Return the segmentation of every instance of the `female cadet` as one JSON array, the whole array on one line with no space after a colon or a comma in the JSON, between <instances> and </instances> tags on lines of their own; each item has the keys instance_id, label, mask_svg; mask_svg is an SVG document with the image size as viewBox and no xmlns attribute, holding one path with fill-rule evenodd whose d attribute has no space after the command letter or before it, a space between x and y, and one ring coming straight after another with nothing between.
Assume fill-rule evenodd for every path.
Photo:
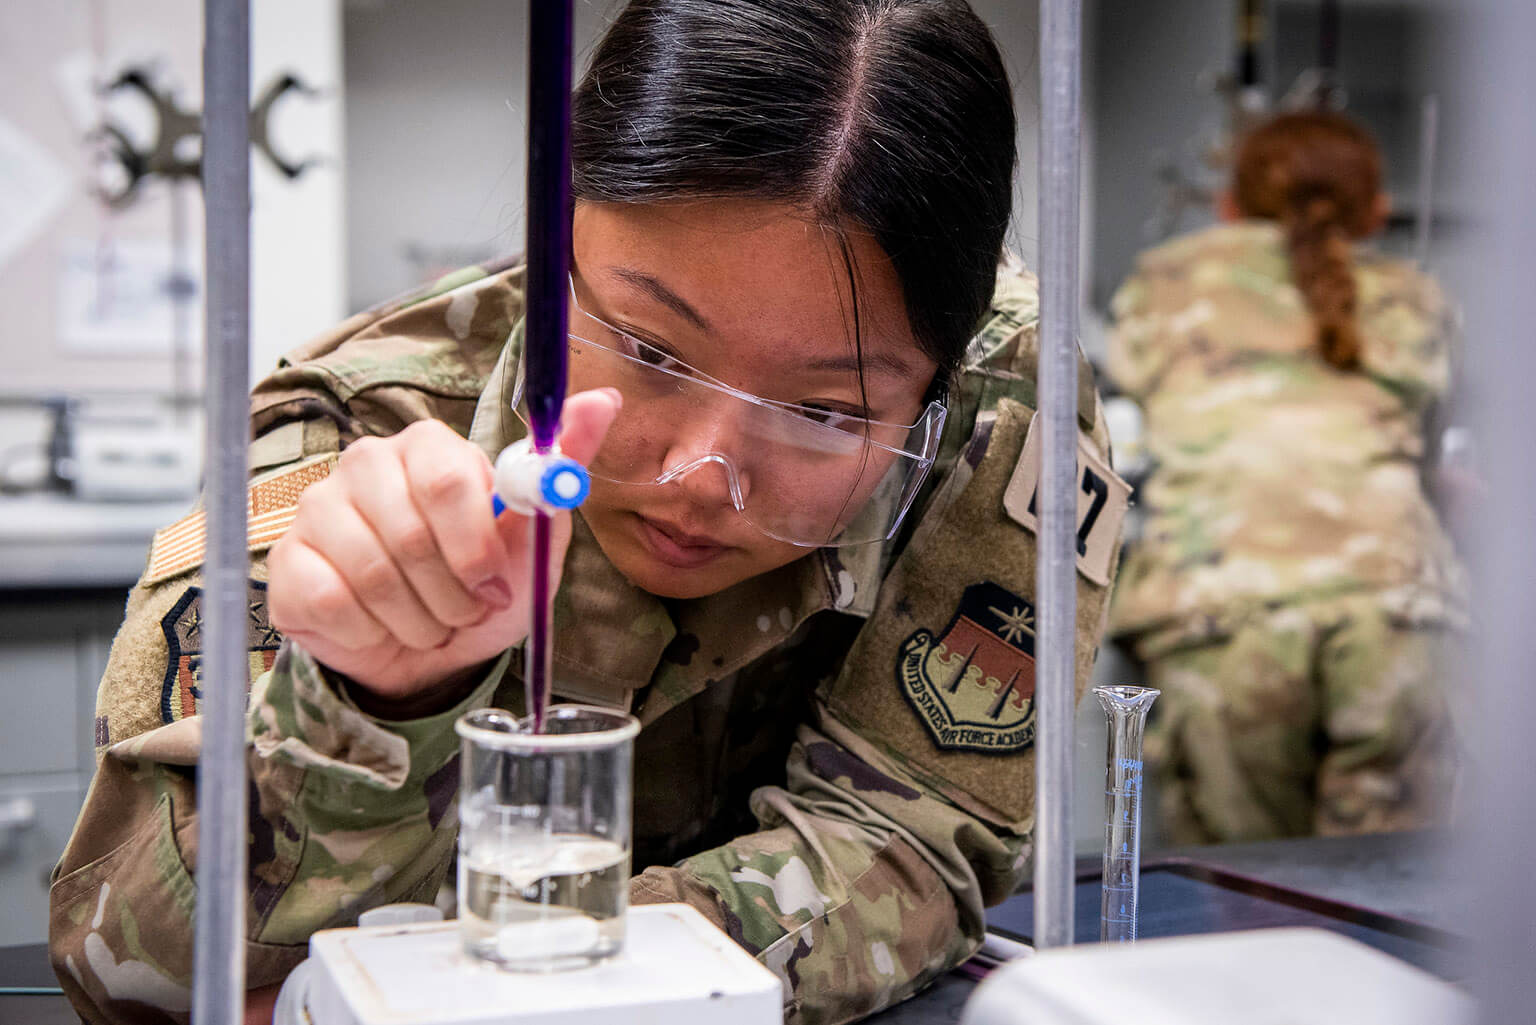
<instances>
[{"instance_id":1,"label":"female cadet","mask_svg":"<svg viewBox=\"0 0 1536 1025\"><path fill-rule=\"evenodd\" d=\"M633 901L688 901L782 976L791 1021L846 1021L906 997L978 946L985 905L1011 893L1027 865L1032 798L1034 521L1004 508L1034 406L1035 288L1026 276L997 268L1010 206L1015 127L1006 73L988 32L962 0L634 0L599 45L575 98L571 382L562 446L594 470L592 497L561 529L565 573L556 601L556 696L629 709L638 719ZM288 357L253 393L249 985L270 987L303 957L308 936L382 902L432 899L446 874L455 843L456 717L484 704L523 707L515 648L527 632L526 526L513 514L491 519L489 457L516 439L522 270L512 266L456 274L419 297L357 317ZM52 957L68 994L90 1021L152 1020L186 1011L191 971L200 535L197 515L158 534L101 688L97 724L101 770L52 885ZM1105 619L1119 520L1099 515L1080 583L1077 662L1081 687ZM1094 460L1107 442L1086 371L1078 418Z\"/></svg>"},{"instance_id":2,"label":"female cadet","mask_svg":"<svg viewBox=\"0 0 1536 1025\"><path fill-rule=\"evenodd\" d=\"M1452 315L1436 284L1410 266L1354 245L1380 229L1387 212L1377 148L1362 128L1333 113L1285 114L1254 131L1240 147L1224 223L1148 251L1116 298L1110 374L1144 406L1154 470L1144 492L1148 522L1120 581L1112 627L1145 661L1150 682L1164 691L1147 749L1158 770L1165 824L1177 841L1198 842L1321 832L1364 832L1426 825L1443 816L1456 771L1442 657L1464 617L1462 573L1421 482L1427 416L1448 387Z\"/></svg>"}]
</instances>

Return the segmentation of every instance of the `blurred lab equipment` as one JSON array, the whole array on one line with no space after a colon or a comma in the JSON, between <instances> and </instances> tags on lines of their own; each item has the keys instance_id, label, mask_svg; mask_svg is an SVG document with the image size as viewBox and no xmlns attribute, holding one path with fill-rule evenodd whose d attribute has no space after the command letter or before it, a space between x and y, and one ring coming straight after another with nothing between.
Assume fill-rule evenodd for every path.
<instances>
[{"instance_id":1,"label":"blurred lab equipment","mask_svg":"<svg viewBox=\"0 0 1536 1025\"><path fill-rule=\"evenodd\" d=\"M1398 116L1402 103L1382 109L1383 87L1376 81L1357 82L1354 94L1347 88L1340 60L1345 20L1341 0L1323 0L1312 9L1307 5L1278 6L1266 0L1238 0L1232 63L1228 69L1199 75L1200 90L1220 98L1223 112L1220 129L1194 137L1179 156L1164 152L1155 160L1154 174L1161 186L1161 198L1142 227L1145 241L1164 241L1185 227L1188 213L1212 209L1229 173L1238 141L1271 114L1292 111L1345 111L1353 102L1364 109L1365 120L1411 121ZM1388 223L1391 228L1413 231L1412 256L1427 267L1435 200L1434 165L1440 142L1439 97L1432 92L1417 99L1416 181L1410 198L1395 204ZM1367 41L1371 22L1355 22L1353 35ZM1395 13L1387 9L1382 15L1395 29L1410 24L1410 20L1391 21ZM1276 56L1282 44L1270 37L1283 33L1289 61ZM1400 151L1387 147L1395 158ZM1405 156L1399 163L1412 166Z\"/></svg>"},{"instance_id":2,"label":"blurred lab equipment","mask_svg":"<svg viewBox=\"0 0 1536 1025\"><path fill-rule=\"evenodd\" d=\"M124 502L189 501L197 494L201 459L200 441L194 432L165 424L82 420L75 427L72 452L66 464L72 472L71 483L74 496L85 501Z\"/></svg>"},{"instance_id":3,"label":"blurred lab equipment","mask_svg":"<svg viewBox=\"0 0 1536 1025\"><path fill-rule=\"evenodd\" d=\"M176 423L183 416L177 403L166 405L156 397L59 395L41 398L0 396L0 406L15 408L35 407L48 417L48 435L35 444L17 444L0 454L0 494L51 492L89 502L167 502L192 499L198 491L201 462L200 440L194 432Z\"/></svg>"},{"instance_id":4,"label":"blurred lab equipment","mask_svg":"<svg viewBox=\"0 0 1536 1025\"><path fill-rule=\"evenodd\" d=\"M107 93L128 89L142 96L152 108L156 123L155 137L149 147L140 150L121 126L107 121L94 133L105 140L117 166L103 172L97 195L112 208L123 208L136 200L142 183L151 176L171 181L202 178L202 124L200 112L185 109L170 90L156 83L153 71L146 66L129 66L102 90ZM291 92L310 99L321 95L291 72L284 72L271 81L256 100L249 114L250 143L283 176L292 181L320 162L317 158L289 159L279 154L270 137L272 111L278 100Z\"/></svg>"},{"instance_id":5,"label":"blurred lab equipment","mask_svg":"<svg viewBox=\"0 0 1536 1025\"><path fill-rule=\"evenodd\" d=\"M629 938L623 953L573 973L513 973L489 970L468 960L460 948L459 929L453 922L369 927L316 933L311 942L311 959L297 969L280 997L274 1025L397 1025L610 1025L625 1022L664 1022L668 1025L777 1025L781 1020L782 985L777 977L689 905L665 904L633 908L626 913Z\"/></svg>"},{"instance_id":6,"label":"blurred lab equipment","mask_svg":"<svg viewBox=\"0 0 1536 1025\"><path fill-rule=\"evenodd\" d=\"M1142 742L1147 713L1160 692L1156 689L1121 685L1093 687L1107 719L1104 846L1100 924L1100 941L1108 944L1136 941L1139 888L1141 807L1143 788Z\"/></svg>"},{"instance_id":7,"label":"blurred lab equipment","mask_svg":"<svg viewBox=\"0 0 1536 1025\"><path fill-rule=\"evenodd\" d=\"M962 1025L1112 1025L1133 1019L1142 1025L1285 1025L1301 1021L1314 1025L1471 1025L1475 1018L1472 999L1455 987L1361 943L1315 929L1272 929L1259 931L1147 941L1127 946L1087 946L1050 951L1002 966L977 988L961 1019Z\"/></svg>"},{"instance_id":8,"label":"blurred lab equipment","mask_svg":"<svg viewBox=\"0 0 1536 1025\"><path fill-rule=\"evenodd\" d=\"M37 821L37 809L33 800L25 796L14 796L0 802L0 857L9 855L17 843L21 834L34 827Z\"/></svg>"}]
</instances>

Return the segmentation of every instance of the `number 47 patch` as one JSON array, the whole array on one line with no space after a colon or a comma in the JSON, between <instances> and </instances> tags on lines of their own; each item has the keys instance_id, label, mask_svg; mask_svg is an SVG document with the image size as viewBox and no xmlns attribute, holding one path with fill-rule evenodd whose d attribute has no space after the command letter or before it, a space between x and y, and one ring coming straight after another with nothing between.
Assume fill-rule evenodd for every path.
<instances>
[{"instance_id":1,"label":"number 47 patch","mask_svg":"<svg viewBox=\"0 0 1536 1025\"><path fill-rule=\"evenodd\" d=\"M1088 580L1101 586L1108 585L1112 558L1129 503L1130 487L1090 446L1085 438L1079 433L1078 444L1077 530L1076 534L1077 568ZM1038 533L1037 502L1041 460L1041 418L1036 416L1030 425L1019 461L1004 494L1004 509L1012 519L1032 532Z\"/></svg>"}]
</instances>

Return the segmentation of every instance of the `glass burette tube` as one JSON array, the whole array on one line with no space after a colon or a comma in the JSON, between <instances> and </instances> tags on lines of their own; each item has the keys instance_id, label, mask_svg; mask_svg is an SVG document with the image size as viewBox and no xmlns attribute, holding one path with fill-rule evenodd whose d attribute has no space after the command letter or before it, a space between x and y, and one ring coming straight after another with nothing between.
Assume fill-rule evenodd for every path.
<instances>
[{"instance_id":1,"label":"glass burette tube","mask_svg":"<svg viewBox=\"0 0 1536 1025\"><path fill-rule=\"evenodd\" d=\"M1105 808L1105 833L1101 903L1100 942L1121 943L1136 940L1139 885L1141 803L1143 788L1143 734L1148 711L1160 692L1156 689L1123 685L1093 687L1106 716L1107 734Z\"/></svg>"}]
</instances>

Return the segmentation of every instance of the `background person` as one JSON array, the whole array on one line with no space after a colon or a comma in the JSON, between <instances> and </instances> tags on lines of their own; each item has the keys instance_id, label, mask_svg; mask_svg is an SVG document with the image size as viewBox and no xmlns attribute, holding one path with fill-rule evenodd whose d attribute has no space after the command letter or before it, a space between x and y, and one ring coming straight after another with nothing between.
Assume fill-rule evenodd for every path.
<instances>
[{"instance_id":1,"label":"background person","mask_svg":"<svg viewBox=\"0 0 1536 1025\"><path fill-rule=\"evenodd\" d=\"M1364 832L1424 826L1443 819L1458 767L1450 719L1457 635L1465 622L1464 576L1421 480L1427 420L1449 385L1454 316L1438 286L1416 268L1357 245L1381 228L1387 213L1378 148L1362 128L1335 113L1284 114L1254 131L1241 145L1222 223L1149 250L1115 298L1109 373L1145 409L1147 446L1155 465L1143 492L1148 522L1118 584L1112 630L1146 663L1148 684L1162 689L1146 748L1160 787L1164 824L1174 842L1245 840L1294 834Z\"/></svg>"}]
</instances>

